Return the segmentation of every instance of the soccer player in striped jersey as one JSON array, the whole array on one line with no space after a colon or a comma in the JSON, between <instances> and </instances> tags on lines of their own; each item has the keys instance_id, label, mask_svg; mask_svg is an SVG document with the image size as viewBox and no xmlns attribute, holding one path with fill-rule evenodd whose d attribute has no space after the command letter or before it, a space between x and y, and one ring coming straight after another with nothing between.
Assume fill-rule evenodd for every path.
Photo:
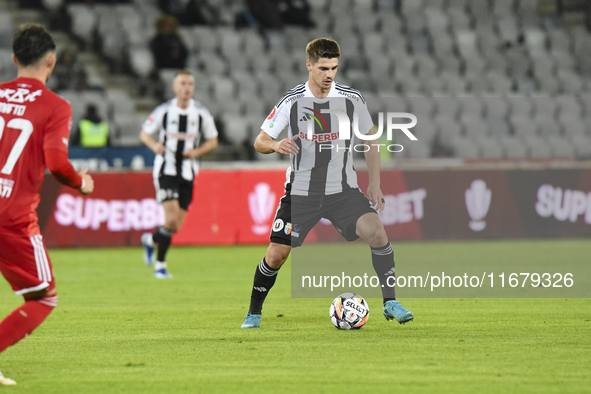
<instances>
[{"instance_id":1,"label":"soccer player in striped jersey","mask_svg":"<svg viewBox=\"0 0 591 394\"><path fill-rule=\"evenodd\" d=\"M353 137L346 139L339 138L339 122L325 110L347 114L349 121L358 118L358 129L361 134L375 134L373 123L363 96L356 90L333 81L339 64L340 50L338 43L331 39L320 38L308 43L306 50L309 78L306 83L295 87L279 100L263 124L255 143L255 149L262 153L277 153L291 157L291 165L287 172L285 193L280 202L270 236L271 241L265 256L259 263L255 272L250 307L241 328L260 328L263 302L275 282L278 271L289 256L292 247L300 246L308 233L322 217L329 219L346 240L351 241L361 238L370 246L373 265L382 285L384 317L389 320L395 319L402 324L412 320L414 316L395 299L394 281L387 281L395 275L393 250L377 212L382 210L385 202L380 187L380 163L379 146L369 144L370 148L365 154L369 175L369 185L366 198L358 188L356 172L353 167L351 150ZM288 137L280 141L274 141L284 127L288 127Z\"/></svg>"},{"instance_id":2,"label":"soccer player in striped jersey","mask_svg":"<svg viewBox=\"0 0 591 394\"><path fill-rule=\"evenodd\" d=\"M48 89L45 85L56 64L55 45L53 38L41 25L31 24L22 26L16 33L13 42L13 60L19 69L16 80L0 84L0 187L0 271L16 294L24 297L25 303L13 311L0 322L0 353L32 333L52 311L57 304L57 293L51 262L45 248L39 226L36 209L40 201L40 191L46 167L62 183L78 190L83 194L91 193L95 185L85 169L77 173L68 160L68 141L72 120L71 104ZM15 381L0 374L0 385L15 385Z\"/></svg>"},{"instance_id":3,"label":"soccer player in striped jersey","mask_svg":"<svg viewBox=\"0 0 591 394\"><path fill-rule=\"evenodd\" d=\"M180 229L193 195L193 181L198 170L197 158L213 150L218 144L218 133L212 116L204 106L192 98L194 91L194 76L190 70L182 70L177 73L173 80L173 88L176 97L162 104L155 109L143 125L140 138L156 155L154 163L153 175L157 199L163 206L165 214L165 223L153 233L142 234L142 242L145 248L144 261L149 266L153 265L155 244L158 244L157 259L154 269L154 276L159 279L173 278L168 272L165 256L170 246L172 235ZM158 132L158 142L151 136ZM202 136L205 141L201 146L199 143Z\"/></svg>"}]
</instances>

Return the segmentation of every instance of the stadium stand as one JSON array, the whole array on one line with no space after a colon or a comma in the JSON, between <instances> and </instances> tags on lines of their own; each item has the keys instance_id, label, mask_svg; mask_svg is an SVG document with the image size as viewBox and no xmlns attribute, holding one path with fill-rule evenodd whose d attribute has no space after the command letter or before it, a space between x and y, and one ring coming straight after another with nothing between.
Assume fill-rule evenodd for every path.
<instances>
[{"instance_id":1,"label":"stadium stand","mask_svg":"<svg viewBox=\"0 0 591 394\"><path fill-rule=\"evenodd\" d=\"M268 35L261 34L256 25L238 29L233 26L237 16L249 12L245 1L211 0L220 11L220 26L181 26L178 33L190 52L188 64L196 73L196 97L209 107L224 131L223 142L241 150L258 132L260 122L283 92L308 78L303 60L305 43L318 36L329 36L338 40L342 48L341 69L338 80L362 91L365 96L374 98L370 107L376 118L378 111L410 111L420 119L415 129L420 141L409 143L402 156L417 158L451 155L463 158L503 159L556 157L578 159L591 159L591 50L591 36L587 24L589 16L572 0L308 0L315 27L286 26L277 32L283 36L283 47L271 44ZM113 144L126 146L136 144L140 121L155 102L171 97L170 82L175 70L156 71L148 44L155 33L155 22L162 14L155 0L138 0L124 4L101 3L91 4L70 3L63 0L43 0L47 10L63 10L70 18L69 40L76 42L86 53L98 47L92 58L105 66L90 70L90 80L103 81L102 91L61 92L74 103L76 117L87 102L94 101L117 132ZM5 80L14 72L10 62L10 35L19 20L18 1L2 0L0 6L0 76ZM114 69L120 77L115 84L108 82ZM230 158L252 157L241 153Z\"/></svg>"}]
</instances>

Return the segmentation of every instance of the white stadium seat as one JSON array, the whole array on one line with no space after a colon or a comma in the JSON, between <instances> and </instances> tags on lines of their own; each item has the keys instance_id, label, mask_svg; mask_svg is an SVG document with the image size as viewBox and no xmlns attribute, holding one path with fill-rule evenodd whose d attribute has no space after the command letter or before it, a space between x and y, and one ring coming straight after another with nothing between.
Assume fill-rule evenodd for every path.
<instances>
[{"instance_id":1,"label":"white stadium seat","mask_svg":"<svg viewBox=\"0 0 591 394\"><path fill-rule=\"evenodd\" d=\"M147 77L151 74L154 69L154 61L153 56L151 52L148 48L131 48L129 52L130 60L130 64L132 69L135 74L141 77Z\"/></svg>"}]
</instances>

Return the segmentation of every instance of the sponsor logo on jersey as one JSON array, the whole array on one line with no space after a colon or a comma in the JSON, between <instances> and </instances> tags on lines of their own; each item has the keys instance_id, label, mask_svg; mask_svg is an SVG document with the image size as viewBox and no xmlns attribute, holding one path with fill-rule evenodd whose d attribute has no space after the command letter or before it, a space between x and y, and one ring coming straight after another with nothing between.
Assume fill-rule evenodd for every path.
<instances>
[{"instance_id":1,"label":"sponsor logo on jersey","mask_svg":"<svg viewBox=\"0 0 591 394\"><path fill-rule=\"evenodd\" d=\"M348 98L353 99L359 102L360 98L358 95L338 90L337 93L337 94L342 95Z\"/></svg>"},{"instance_id":2,"label":"sponsor logo on jersey","mask_svg":"<svg viewBox=\"0 0 591 394\"><path fill-rule=\"evenodd\" d=\"M277 107L274 107L272 111L270 113L267 118L267 120L271 120L275 115L277 111Z\"/></svg>"},{"instance_id":3,"label":"sponsor logo on jersey","mask_svg":"<svg viewBox=\"0 0 591 394\"><path fill-rule=\"evenodd\" d=\"M305 96L305 94L301 93L303 94L301 94L294 96L293 96L288 99L284 101L286 102L291 102L291 101L299 99Z\"/></svg>"},{"instance_id":4,"label":"sponsor logo on jersey","mask_svg":"<svg viewBox=\"0 0 591 394\"><path fill-rule=\"evenodd\" d=\"M465 191L465 201L468 212L472 220L469 223L469 228L473 231L483 231L486 227L486 223L484 220L488 212L490 206L492 193L490 189L488 189L485 181L479 179L473 181L470 188Z\"/></svg>"},{"instance_id":5,"label":"sponsor logo on jersey","mask_svg":"<svg viewBox=\"0 0 591 394\"><path fill-rule=\"evenodd\" d=\"M310 139L307 133L300 131L299 134L300 138L306 140L306 141L319 142L325 142L337 140L339 139L339 134L337 133L319 134L313 134Z\"/></svg>"},{"instance_id":6,"label":"sponsor logo on jersey","mask_svg":"<svg viewBox=\"0 0 591 394\"><path fill-rule=\"evenodd\" d=\"M254 190L248 194L248 200L249 210L254 224L252 228L253 233L260 235L268 233L270 228L269 221L271 218L275 208L276 200L276 194L271 189L270 184L262 182L255 185Z\"/></svg>"},{"instance_id":7,"label":"sponsor logo on jersey","mask_svg":"<svg viewBox=\"0 0 591 394\"><path fill-rule=\"evenodd\" d=\"M67 147L69 144L69 142L67 138L63 137L62 136L62 141Z\"/></svg>"},{"instance_id":8,"label":"sponsor logo on jersey","mask_svg":"<svg viewBox=\"0 0 591 394\"><path fill-rule=\"evenodd\" d=\"M4 99L8 102L22 103L29 102L34 102L37 97L41 96L43 90L39 90L32 92L28 89L20 88L16 90L6 88L8 89L0 89L0 99Z\"/></svg>"}]
</instances>

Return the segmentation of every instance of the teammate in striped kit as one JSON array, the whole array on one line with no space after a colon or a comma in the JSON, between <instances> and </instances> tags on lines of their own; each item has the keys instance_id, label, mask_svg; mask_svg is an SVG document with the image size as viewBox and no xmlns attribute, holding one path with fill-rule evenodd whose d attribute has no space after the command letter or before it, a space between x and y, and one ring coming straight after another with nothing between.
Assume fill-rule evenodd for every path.
<instances>
[{"instance_id":1,"label":"teammate in striped kit","mask_svg":"<svg viewBox=\"0 0 591 394\"><path fill-rule=\"evenodd\" d=\"M339 61L340 49L337 43L331 39L321 38L308 43L306 50L309 81L291 90L278 102L262 125L260 133L255 142L255 149L262 153L279 153L291 157L291 165L287 172L285 193L280 202L274 222L266 255L258 265L255 272L250 307L241 328L259 328L262 316L262 305L269 291L274 284L279 270L290 254L291 248L300 246L308 233L322 217L329 219L346 240L353 241L360 237L370 246L373 266L381 282L384 301L383 312L387 320L395 319L402 324L414 319L414 315L395 300L395 289L389 285L388 280L395 273L393 251L377 212L382 210L385 202L380 187L380 159L378 147L371 145L365 154L369 175L369 185L366 198L357 186L357 178L352 161L352 145L353 137L346 139L339 138L340 125L331 114L346 114L350 122L356 118L359 132L366 135L375 133L373 123L364 99L358 91L334 81ZM274 141L284 127L288 127L288 137L280 141Z\"/></svg>"},{"instance_id":2,"label":"teammate in striped kit","mask_svg":"<svg viewBox=\"0 0 591 394\"><path fill-rule=\"evenodd\" d=\"M218 144L218 133L212 116L204 106L192 98L194 91L194 76L190 70L178 71L173 81L173 87L176 97L162 104L155 109L143 125L140 138L156 155L154 165L153 174L157 200L163 205L165 216L165 224L152 233L143 233L142 240L145 249L144 260L149 267L153 264L155 244L158 244L157 260L154 269L154 276L159 279L173 278L168 272L165 256L170 246L172 235L180 229L193 196L193 181L198 169L197 158L213 150ZM158 131L158 143L151 137ZM206 140L200 147L199 142L201 135Z\"/></svg>"},{"instance_id":3,"label":"teammate in striped kit","mask_svg":"<svg viewBox=\"0 0 591 394\"><path fill-rule=\"evenodd\" d=\"M40 231L36 209L40 200L40 190L46 166L61 183L77 189L83 194L92 193L94 186L92 178L83 170L77 173L68 160L68 141L72 119L71 105L65 100L46 88L45 84L56 64L55 44L49 33L40 25L31 24L21 27L14 37L13 48L14 52L13 59L18 68L18 77L13 81L0 84L0 102L5 109L0 116L0 270L16 294L24 297L25 303L11 313L0 322L0 353L24 338L43 322L57 304L57 293L50 259L45 249ZM5 377L0 372L0 385L15 385L14 381Z\"/></svg>"}]
</instances>

